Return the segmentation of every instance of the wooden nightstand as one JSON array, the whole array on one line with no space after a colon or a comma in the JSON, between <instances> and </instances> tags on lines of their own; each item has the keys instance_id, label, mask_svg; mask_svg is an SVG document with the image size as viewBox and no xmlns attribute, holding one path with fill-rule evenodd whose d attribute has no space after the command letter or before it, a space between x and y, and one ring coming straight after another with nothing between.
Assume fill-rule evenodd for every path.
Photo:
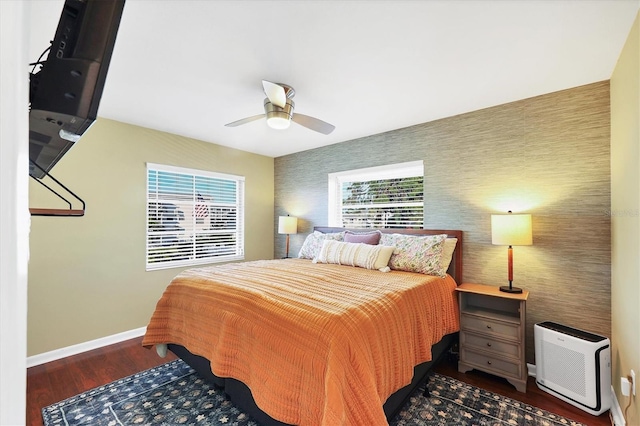
<instances>
[{"instance_id":1,"label":"wooden nightstand","mask_svg":"<svg viewBox=\"0 0 640 426\"><path fill-rule=\"evenodd\" d=\"M525 360L525 325L526 301L530 292L526 290L519 294L501 292L497 286L465 283L457 287L460 310L460 358L458 364L458 370L463 373L472 369L476 369L505 378L521 392L526 392L527 376L527 368Z\"/></svg>"}]
</instances>

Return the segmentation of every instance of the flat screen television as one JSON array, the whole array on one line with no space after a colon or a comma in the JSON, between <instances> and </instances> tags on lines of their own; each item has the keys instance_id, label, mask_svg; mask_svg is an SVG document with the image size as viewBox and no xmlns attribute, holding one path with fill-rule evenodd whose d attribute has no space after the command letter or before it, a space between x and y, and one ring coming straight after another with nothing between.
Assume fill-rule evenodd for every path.
<instances>
[{"instance_id":1,"label":"flat screen television","mask_svg":"<svg viewBox=\"0 0 640 426\"><path fill-rule=\"evenodd\" d=\"M30 75L29 147L30 173L33 177L42 178L86 131L96 118L124 6L125 0L65 0L58 26L46 59L37 61Z\"/></svg>"}]
</instances>

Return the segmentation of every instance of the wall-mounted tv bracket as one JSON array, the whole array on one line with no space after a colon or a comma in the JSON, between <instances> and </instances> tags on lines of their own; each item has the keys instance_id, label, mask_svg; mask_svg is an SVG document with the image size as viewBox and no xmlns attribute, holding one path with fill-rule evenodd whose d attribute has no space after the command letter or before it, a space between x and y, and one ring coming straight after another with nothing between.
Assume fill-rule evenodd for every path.
<instances>
[{"instance_id":1,"label":"wall-mounted tv bracket","mask_svg":"<svg viewBox=\"0 0 640 426\"><path fill-rule=\"evenodd\" d=\"M51 192L67 203L69 207L68 209L40 208L29 208L31 216L72 216L76 217L83 216L85 212L85 202L36 163L30 159L30 163L39 169L47 176L74 198L82 203L82 209L73 209L72 203L59 193L46 184L40 179L30 175L34 180L42 185Z\"/></svg>"}]
</instances>

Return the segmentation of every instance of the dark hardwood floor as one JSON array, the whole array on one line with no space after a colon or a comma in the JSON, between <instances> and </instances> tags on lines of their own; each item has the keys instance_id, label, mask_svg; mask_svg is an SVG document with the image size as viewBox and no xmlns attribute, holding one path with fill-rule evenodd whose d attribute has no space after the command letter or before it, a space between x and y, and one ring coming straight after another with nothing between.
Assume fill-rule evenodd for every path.
<instances>
[{"instance_id":1,"label":"dark hardwood floor","mask_svg":"<svg viewBox=\"0 0 640 426\"><path fill-rule=\"evenodd\" d=\"M27 410L26 417L28 426L43 425L41 412L42 408L85 391L170 361L178 358L169 351L166 358L160 358L154 349L149 350L141 346L142 337L123 342L33 367L27 369Z\"/></svg>"},{"instance_id":2,"label":"dark hardwood floor","mask_svg":"<svg viewBox=\"0 0 640 426\"><path fill-rule=\"evenodd\" d=\"M538 388L535 382L535 378L529 377L527 384L527 392L523 393L519 392L505 379L475 370L465 373L459 373L457 370L457 361L450 359L445 359L436 366L434 371L452 377L469 384L525 403L585 424L591 426L611 426L613 423L609 416L609 410L599 416L594 416L545 392Z\"/></svg>"},{"instance_id":3,"label":"dark hardwood floor","mask_svg":"<svg viewBox=\"0 0 640 426\"><path fill-rule=\"evenodd\" d=\"M141 346L141 337L52 362L32 367L27 370L27 426L42 426L41 408L96 387L175 359L175 355L169 353L166 358L160 358L153 349L149 350ZM523 402L586 424L592 426L611 425L608 412L597 417L593 416L538 389L533 378L529 379L526 393L517 392L506 380L479 372L458 373L455 360L447 358L436 366L435 371L458 379L470 384Z\"/></svg>"}]
</instances>

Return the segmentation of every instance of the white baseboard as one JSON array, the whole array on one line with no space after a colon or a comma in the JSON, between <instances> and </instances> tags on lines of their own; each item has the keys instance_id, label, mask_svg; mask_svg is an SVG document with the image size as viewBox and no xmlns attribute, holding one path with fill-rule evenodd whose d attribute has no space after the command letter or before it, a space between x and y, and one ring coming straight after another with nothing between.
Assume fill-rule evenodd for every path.
<instances>
[{"instance_id":1,"label":"white baseboard","mask_svg":"<svg viewBox=\"0 0 640 426\"><path fill-rule=\"evenodd\" d=\"M615 426L625 426L626 422L625 422L623 413L621 408L618 402L613 386L611 388L611 407L610 409L612 416L613 421Z\"/></svg>"},{"instance_id":2,"label":"white baseboard","mask_svg":"<svg viewBox=\"0 0 640 426\"><path fill-rule=\"evenodd\" d=\"M131 330L113 335L70 346L28 357L27 358L27 368L64 358L70 356L124 341L142 336L146 331L146 327L142 327L137 329Z\"/></svg>"},{"instance_id":3,"label":"white baseboard","mask_svg":"<svg viewBox=\"0 0 640 426\"><path fill-rule=\"evenodd\" d=\"M534 364L527 363L528 375L529 376L536 378L536 365Z\"/></svg>"}]
</instances>

